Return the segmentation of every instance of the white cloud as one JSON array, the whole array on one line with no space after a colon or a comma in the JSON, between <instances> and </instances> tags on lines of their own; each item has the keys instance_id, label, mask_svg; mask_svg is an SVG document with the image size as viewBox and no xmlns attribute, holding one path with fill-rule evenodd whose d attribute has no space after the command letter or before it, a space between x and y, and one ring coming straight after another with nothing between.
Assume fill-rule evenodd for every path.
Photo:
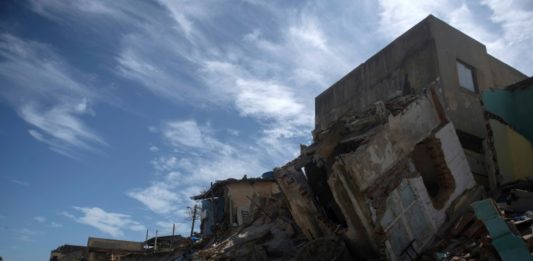
<instances>
[{"instance_id":1,"label":"white cloud","mask_svg":"<svg viewBox=\"0 0 533 261\"><path fill-rule=\"evenodd\" d=\"M11 182L20 186L27 187L31 185L27 182L16 179L10 179Z\"/></svg>"},{"instance_id":2,"label":"white cloud","mask_svg":"<svg viewBox=\"0 0 533 261\"><path fill-rule=\"evenodd\" d=\"M63 225L59 223L53 222L51 222L50 225L52 228L59 228L63 227Z\"/></svg>"},{"instance_id":3,"label":"white cloud","mask_svg":"<svg viewBox=\"0 0 533 261\"><path fill-rule=\"evenodd\" d=\"M202 148L206 146L202 133L195 121L190 120L186 121L182 121L168 122L163 126L162 132L164 137L168 140L175 146L183 146L195 148Z\"/></svg>"},{"instance_id":4,"label":"white cloud","mask_svg":"<svg viewBox=\"0 0 533 261\"><path fill-rule=\"evenodd\" d=\"M176 169L177 165L178 162L176 157L172 156L162 156L158 158L151 161L152 166L158 171L160 172L171 171L175 169Z\"/></svg>"},{"instance_id":5,"label":"white cloud","mask_svg":"<svg viewBox=\"0 0 533 261\"><path fill-rule=\"evenodd\" d=\"M37 216L33 217L34 220L40 223L42 223L46 222L46 218L41 216Z\"/></svg>"},{"instance_id":6,"label":"white cloud","mask_svg":"<svg viewBox=\"0 0 533 261\"><path fill-rule=\"evenodd\" d=\"M154 212L160 214L168 214L172 212L176 211L180 203L182 203L182 196L178 194L173 191L176 186L165 182L156 182L151 185L145 188L141 189L134 189L128 192L127 195L132 198L137 200L143 204L149 209Z\"/></svg>"},{"instance_id":7,"label":"white cloud","mask_svg":"<svg viewBox=\"0 0 533 261\"><path fill-rule=\"evenodd\" d=\"M533 41L533 4L527 0L518 0L512 1L508 0L502 1L487 0L481 2L485 5L492 11L491 20L501 28L502 32L486 42L489 52L502 59L506 62L511 64L529 75L533 75L533 62L529 59L523 59L523 55L530 52Z\"/></svg>"},{"instance_id":8,"label":"white cloud","mask_svg":"<svg viewBox=\"0 0 533 261\"><path fill-rule=\"evenodd\" d=\"M137 221L131 219L129 215L119 213L107 212L101 208L95 207L90 208L86 207L72 207L76 210L82 213L84 215L77 217L72 215L65 212L65 215L73 218L76 222L94 227L102 232L106 233L113 237L124 237L124 230L137 231L144 231L145 227Z\"/></svg>"},{"instance_id":9,"label":"white cloud","mask_svg":"<svg viewBox=\"0 0 533 261\"><path fill-rule=\"evenodd\" d=\"M78 148L89 150L94 150L94 144L102 145L106 145L102 138L89 129L78 116L85 113L86 109L80 111L79 104L67 104L59 104L49 108L40 107L33 104L26 104L21 106L19 114L26 122L40 129L41 132L32 129L28 131L32 137L39 141L47 143L52 149L69 156L73 153L73 149Z\"/></svg>"},{"instance_id":10,"label":"white cloud","mask_svg":"<svg viewBox=\"0 0 533 261\"><path fill-rule=\"evenodd\" d=\"M17 234L16 238L21 241L29 242L33 242L35 241L34 237L40 233L39 231L31 230L26 228L22 228L24 229L17 230Z\"/></svg>"},{"instance_id":11,"label":"white cloud","mask_svg":"<svg viewBox=\"0 0 533 261\"><path fill-rule=\"evenodd\" d=\"M176 235L189 236L190 233L191 223L182 221L180 222L175 221L171 221L165 220L167 221L157 221L156 224L159 236L160 235L171 235L173 231L172 230L174 225L175 225L175 229L174 234ZM198 222L195 224L197 225L200 223ZM198 232L198 229L194 230Z\"/></svg>"},{"instance_id":12,"label":"white cloud","mask_svg":"<svg viewBox=\"0 0 533 261\"><path fill-rule=\"evenodd\" d=\"M83 123L83 116L88 115L94 116L95 112L91 107L92 101L100 98L95 91L84 84L73 76L73 71L50 47L40 43L29 41L25 41L9 34L1 34L0 39L0 55L3 59L0 63L0 77L4 83L0 95L10 103L19 116L34 128L29 130L29 134L38 141L48 144L52 150L71 157L77 149L94 150L95 146L105 145L104 140L92 130Z\"/></svg>"},{"instance_id":13,"label":"white cloud","mask_svg":"<svg viewBox=\"0 0 533 261\"><path fill-rule=\"evenodd\" d=\"M215 136L214 130L207 124L200 127L195 120L185 120L183 121L168 121L162 124L161 131L163 137L165 141L176 149L183 151L191 151L191 149L195 150L199 153L209 151L215 151L218 153L227 155L233 153L234 149L230 145L220 142ZM160 158L158 163L163 163ZM175 159L173 156L167 159Z\"/></svg>"}]
</instances>

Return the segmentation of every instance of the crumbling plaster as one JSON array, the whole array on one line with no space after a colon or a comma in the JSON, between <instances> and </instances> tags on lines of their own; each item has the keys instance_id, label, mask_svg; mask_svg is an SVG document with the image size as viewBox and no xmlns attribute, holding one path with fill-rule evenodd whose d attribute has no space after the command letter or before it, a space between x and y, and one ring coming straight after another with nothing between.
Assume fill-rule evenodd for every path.
<instances>
[{"instance_id":1,"label":"crumbling plaster","mask_svg":"<svg viewBox=\"0 0 533 261\"><path fill-rule=\"evenodd\" d=\"M355 183L360 191L364 191L378 180L397 162L408 155L417 143L430 134L434 128L440 124L440 120L432 102L428 97L424 96L409 105L402 114L395 116L390 115L387 123L384 127L382 131L378 132L372 139L352 153L339 156L348 170L354 178Z\"/></svg>"},{"instance_id":2,"label":"crumbling plaster","mask_svg":"<svg viewBox=\"0 0 533 261\"><path fill-rule=\"evenodd\" d=\"M475 185L474 180L452 123L448 123L441 128L443 123L439 117L434 104L427 96L422 96L407 107L404 112L396 116L391 115L382 130L377 133L365 144L358 148L355 152L341 155L333 166L333 170L328 180L331 190L345 217L348 227L345 232L352 249L356 249L356 256L370 257L378 253L380 248L397 248L397 242L388 242L397 235L392 232L384 238L385 228L380 228L379 222L387 210L395 207L388 204L387 196L399 188L402 180L406 180L415 193L417 202L405 207L405 213L419 212L424 221L429 224L429 230L419 224L403 225L409 239L418 239L416 248L422 248L428 241L438 227L443 224L446 218L445 211L457 196ZM435 209L421 176L415 170L409 156L416 144L433 135L440 141L444 159L455 181L456 186L454 190L440 209ZM386 246L379 245L386 241Z\"/></svg>"}]
</instances>

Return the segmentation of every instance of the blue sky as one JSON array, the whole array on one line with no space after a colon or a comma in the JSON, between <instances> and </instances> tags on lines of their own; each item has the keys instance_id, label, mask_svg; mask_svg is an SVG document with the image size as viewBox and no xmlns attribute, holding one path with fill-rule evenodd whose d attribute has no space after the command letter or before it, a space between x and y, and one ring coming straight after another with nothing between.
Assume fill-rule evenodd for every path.
<instances>
[{"instance_id":1,"label":"blue sky","mask_svg":"<svg viewBox=\"0 0 533 261\"><path fill-rule=\"evenodd\" d=\"M525 59L533 47L533 2L488 0L477 3L470 1L334 1L117 1L83 0L78 1L38 0L32 1L3 1L0 6L0 255L6 260L46 260L51 249L65 243L85 245L88 236L106 237L142 241L147 228L168 235L174 222L179 233L186 234L189 228L185 209L194 203L188 197L208 187L211 181L233 177L256 176L288 161L298 154L299 144L310 142L314 119L314 97L410 27L431 13L484 43L491 54L529 75L533 73L533 61Z\"/></svg>"}]
</instances>

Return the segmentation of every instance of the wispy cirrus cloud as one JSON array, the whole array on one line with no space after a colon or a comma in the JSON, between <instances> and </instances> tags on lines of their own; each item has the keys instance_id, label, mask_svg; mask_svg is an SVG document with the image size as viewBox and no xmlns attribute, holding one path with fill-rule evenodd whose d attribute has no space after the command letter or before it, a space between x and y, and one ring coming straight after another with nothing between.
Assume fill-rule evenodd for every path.
<instances>
[{"instance_id":1,"label":"wispy cirrus cloud","mask_svg":"<svg viewBox=\"0 0 533 261\"><path fill-rule=\"evenodd\" d=\"M98 147L106 144L104 140L94 131L84 124L84 117L96 115L91 106L93 101L99 99L99 95L73 76L73 72L65 62L48 46L41 43L25 40L9 34L1 34L0 39L0 55L3 59L0 63L0 77L4 83L0 96L12 106L22 119L32 126L27 132L38 141L48 144L50 149L67 156L75 157L77 150L94 150Z\"/></svg>"},{"instance_id":2,"label":"wispy cirrus cloud","mask_svg":"<svg viewBox=\"0 0 533 261\"><path fill-rule=\"evenodd\" d=\"M145 230L145 226L132 219L130 215L119 213L109 212L97 207L72 207L83 215L78 216L65 212L63 214L79 223L91 226L111 236L116 238L124 236L124 231L126 230L138 232Z\"/></svg>"}]
</instances>

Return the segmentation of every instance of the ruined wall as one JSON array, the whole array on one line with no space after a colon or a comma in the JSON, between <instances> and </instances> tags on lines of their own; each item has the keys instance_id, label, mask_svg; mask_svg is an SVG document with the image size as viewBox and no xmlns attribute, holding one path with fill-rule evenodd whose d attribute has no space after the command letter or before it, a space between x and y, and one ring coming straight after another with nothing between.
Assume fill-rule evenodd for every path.
<instances>
[{"instance_id":1,"label":"ruined wall","mask_svg":"<svg viewBox=\"0 0 533 261\"><path fill-rule=\"evenodd\" d=\"M301 230L304 235L310 240L334 234L333 233L334 228L330 228L331 225L320 210L315 203L310 187L307 183L305 175L301 171L302 166L298 166L295 164L289 163L283 167L274 171L274 176L289 205L292 216L294 220Z\"/></svg>"},{"instance_id":2,"label":"ruined wall","mask_svg":"<svg viewBox=\"0 0 533 261\"><path fill-rule=\"evenodd\" d=\"M439 227L444 223L446 215L445 216L445 211L450 205L453 200L459 196L466 190L470 189L475 186L475 182L464 153L454 128L453 123L450 123L445 126L435 133L435 137L439 140L441 145L440 148L442 150L446 165L455 181L455 188L441 208L428 207L432 205L431 199L422 181L412 182L415 189L426 207L434 227ZM422 178L416 178L419 180Z\"/></svg>"},{"instance_id":3,"label":"ruined wall","mask_svg":"<svg viewBox=\"0 0 533 261\"><path fill-rule=\"evenodd\" d=\"M406 108L405 112L395 117L390 116L383 130L378 133L368 142L359 148L354 153L342 155L340 157L353 177L354 181L362 192L379 180L391 168L399 161L405 157L411 152L415 145L431 133L441 122L432 102L429 98L424 96L411 104Z\"/></svg>"},{"instance_id":4,"label":"ruined wall","mask_svg":"<svg viewBox=\"0 0 533 261\"><path fill-rule=\"evenodd\" d=\"M350 111L360 111L366 108L371 104L379 100L385 100L409 92L411 88L418 89L427 86L438 77L435 45L430 33L430 28L427 23L421 22L362 64L334 84L315 99L315 130L322 130L341 116Z\"/></svg>"},{"instance_id":5,"label":"ruined wall","mask_svg":"<svg viewBox=\"0 0 533 261\"><path fill-rule=\"evenodd\" d=\"M231 224L236 223L239 225L243 225L249 217L251 204L252 204L251 200L255 196L268 198L279 191L277 184L273 182L247 182L231 183L227 185L226 193L225 197L230 206L228 212Z\"/></svg>"},{"instance_id":6,"label":"ruined wall","mask_svg":"<svg viewBox=\"0 0 533 261\"><path fill-rule=\"evenodd\" d=\"M411 104L398 116L389 116L388 122L368 141L354 152L339 155L328 181L332 192L344 215L348 227L344 235L348 240L351 249L356 251L355 256L370 258L380 255L399 257L400 253L410 244L417 250L422 249L431 239L437 228L443 224L446 218L446 210L457 197L476 185L452 123L443 122L436 110L435 104L426 95ZM435 140L433 149L440 151L431 155L432 159L447 176L437 177L441 191L448 185L448 191L442 196L431 196L423 178L414 165L413 150L416 146L427 139Z\"/></svg>"}]
</instances>

